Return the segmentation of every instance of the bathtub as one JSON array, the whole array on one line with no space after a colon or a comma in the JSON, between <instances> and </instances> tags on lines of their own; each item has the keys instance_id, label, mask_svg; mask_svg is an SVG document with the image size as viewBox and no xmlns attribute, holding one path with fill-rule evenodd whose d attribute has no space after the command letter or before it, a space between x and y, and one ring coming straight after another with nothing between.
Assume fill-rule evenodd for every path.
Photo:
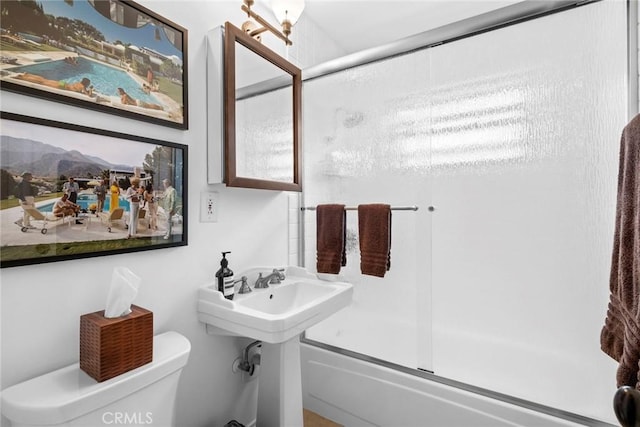
<instances>
[{"instance_id":1,"label":"bathtub","mask_svg":"<svg viewBox=\"0 0 640 427\"><path fill-rule=\"evenodd\" d=\"M585 418L584 422L577 416L575 422L554 416L505 401L496 399L433 380L423 378L373 363L348 356L307 343L302 343L301 348L303 395L304 407L345 426L434 427L487 427L520 426L524 427L587 426L610 426L608 424Z\"/></svg>"}]
</instances>

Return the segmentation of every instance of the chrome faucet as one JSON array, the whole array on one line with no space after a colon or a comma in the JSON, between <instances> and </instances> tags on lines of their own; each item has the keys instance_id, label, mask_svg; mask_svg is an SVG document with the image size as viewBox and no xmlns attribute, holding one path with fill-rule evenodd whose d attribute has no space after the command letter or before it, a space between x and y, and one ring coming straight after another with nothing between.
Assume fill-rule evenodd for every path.
<instances>
[{"instance_id":1,"label":"chrome faucet","mask_svg":"<svg viewBox=\"0 0 640 427\"><path fill-rule=\"evenodd\" d=\"M271 273L264 277L262 275L260 272L254 286L255 289L268 288L270 284L278 284L282 282L285 278L284 272L283 274L284 269L273 269L272 273Z\"/></svg>"}]
</instances>

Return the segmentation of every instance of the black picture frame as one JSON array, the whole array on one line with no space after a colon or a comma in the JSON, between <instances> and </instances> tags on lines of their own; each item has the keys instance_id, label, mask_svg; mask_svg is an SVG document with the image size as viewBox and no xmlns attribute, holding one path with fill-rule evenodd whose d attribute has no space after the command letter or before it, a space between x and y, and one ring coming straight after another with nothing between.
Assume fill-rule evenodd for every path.
<instances>
[{"instance_id":1,"label":"black picture frame","mask_svg":"<svg viewBox=\"0 0 640 427\"><path fill-rule=\"evenodd\" d=\"M0 251L0 268L167 248L187 245L188 219L188 146L180 144L5 112L0 112L0 233L2 244ZM126 189L137 180L153 186L148 193L154 196L153 202L139 202L140 211L145 210L147 215L139 214L135 227L131 227L132 196L126 197ZM79 185L76 203L81 209L61 218L53 215L53 207L61 198L67 183L72 176ZM35 197L36 213L20 202L20 183L26 179ZM98 213L96 187L108 174L109 178L104 211ZM165 191L163 181L166 177L174 184L176 204L173 213L169 211L171 197ZM24 212L32 212L29 216L30 229L24 221ZM111 185L114 179L118 184L115 189ZM170 234L166 237L170 219ZM27 171L33 178L25 178ZM154 223L153 208L157 215Z\"/></svg>"},{"instance_id":2,"label":"black picture frame","mask_svg":"<svg viewBox=\"0 0 640 427\"><path fill-rule=\"evenodd\" d=\"M0 6L0 89L180 129L188 129L188 33L186 29L129 0L49 0L42 2L3 0Z\"/></svg>"}]
</instances>

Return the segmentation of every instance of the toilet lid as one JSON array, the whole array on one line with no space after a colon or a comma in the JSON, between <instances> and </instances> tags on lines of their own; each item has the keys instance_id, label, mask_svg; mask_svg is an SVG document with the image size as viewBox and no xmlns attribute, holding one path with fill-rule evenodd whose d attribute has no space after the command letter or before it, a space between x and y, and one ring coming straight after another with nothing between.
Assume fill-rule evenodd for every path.
<instances>
[{"instance_id":1,"label":"toilet lid","mask_svg":"<svg viewBox=\"0 0 640 427\"><path fill-rule=\"evenodd\" d=\"M2 391L2 415L15 422L37 425L42 424L59 424L72 420L127 396L151 384L184 367L190 352L190 343L187 338L176 332L168 332L155 336L153 342L153 358L152 362L113 378L99 383L80 369L78 363L66 367L10 387Z\"/></svg>"}]
</instances>

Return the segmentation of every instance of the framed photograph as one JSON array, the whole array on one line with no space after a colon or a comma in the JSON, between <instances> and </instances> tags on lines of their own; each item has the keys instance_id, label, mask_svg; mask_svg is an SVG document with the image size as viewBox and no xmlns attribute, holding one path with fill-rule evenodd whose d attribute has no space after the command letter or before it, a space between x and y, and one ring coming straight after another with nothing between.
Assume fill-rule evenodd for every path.
<instances>
[{"instance_id":1,"label":"framed photograph","mask_svg":"<svg viewBox=\"0 0 640 427\"><path fill-rule=\"evenodd\" d=\"M188 147L184 145L9 113L0 112L0 268L187 245L187 181Z\"/></svg>"},{"instance_id":2,"label":"framed photograph","mask_svg":"<svg viewBox=\"0 0 640 427\"><path fill-rule=\"evenodd\" d=\"M129 0L63 0L31 1L3 0L0 5L0 85L2 89L182 129L188 129L187 70L187 30Z\"/></svg>"}]
</instances>

